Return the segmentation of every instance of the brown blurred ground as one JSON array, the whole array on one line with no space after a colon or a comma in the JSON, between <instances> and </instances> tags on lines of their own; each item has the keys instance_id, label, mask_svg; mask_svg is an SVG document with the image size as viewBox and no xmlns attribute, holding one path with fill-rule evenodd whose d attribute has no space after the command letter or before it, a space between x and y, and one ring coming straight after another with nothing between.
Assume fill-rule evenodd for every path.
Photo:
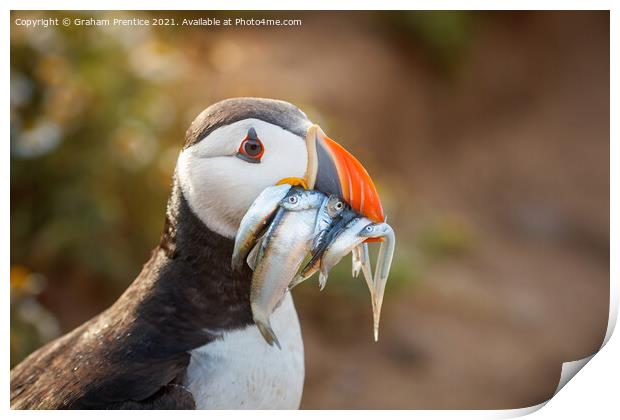
<instances>
[{"instance_id":1,"label":"brown blurred ground","mask_svg":"<svg viewBox=\"0 0 620 420\"><path fill-rule=\"evenodd\" d=\"M597 350L605 333L609 298L609 14L596 12L524 13L476 13L469 17L464 34L468 41L446 55L432 53L419 28L395 30L399 19L367 13L304 13L302 28L268 28L158 33L159 39L184 60L185 76L163 83L160 89L177 121L166 133L168 148L162 147L155 155L175 154L182 141L182 129L202 107L228 96L265 96L295 102L332 137L352 150L376 179L391 224L395 227L399 244L384 309L380 342L372 343L370 306L362 281L349 279L349 259L321 294L314 283L301 286L295 294L306 346L307 376L302 408L427 408L518 408L549 399L558 383L562 362L581 358ZM36 236L12 237L12 247L24 247L11 261L46 275L48 286L37 298L59 320L62 331L67 331L109 305L139 270L138 265L121 271L116 288L106 289L106 277L54 265L54 257L36 258L28 252L36 247ZM154 228L147 240L134 241L133 253L144 261L159 232ZM161 186L161 207L152 209L155 227L163 217L166 188ZM106 233L132 245L132 229ZM167 181L171 169L169 164L160 176ZM25 188L12 188L12 199ZM141 216L139 211L128 214L128 220ZM20 210L12 206L12 217Z\"/></svg>"}]
</instances>

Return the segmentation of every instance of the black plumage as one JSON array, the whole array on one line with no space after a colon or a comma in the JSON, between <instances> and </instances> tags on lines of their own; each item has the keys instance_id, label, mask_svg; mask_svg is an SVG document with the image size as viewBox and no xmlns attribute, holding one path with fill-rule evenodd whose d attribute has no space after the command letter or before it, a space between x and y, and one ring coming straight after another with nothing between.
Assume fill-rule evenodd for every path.
<instances>
[{"instance_id":1,"label":"black plumage","mask_svg":"<svg viewBox=\"0 0 620 420\"><path fill-rule=\"evenodd\" d=\"M287 102L277 100L260 98L232 98L217 103L204 110L193 122L187 131L185 147L189 147L203 139L216 129L244 119L255 118L273 124L304 138L311 123L303 112L298 108Z\"/></svg>"},{"instance_id":2,"label":"black plumage","mask_svg":"<svg viewBox=\"0 0 620 420\"><path fill-rule=\"evenodd\" d=\"M215 332L250 324L252 319L248 302L251 273L247 267L240 273L232 273L229 262L234 242L211 231L191 211L176 182L169 203L164 233L160 242L134 282L112 307L71 332L36 351L11 371L11 407L16 408L122 408L128 406L135 408L193 408L192 396L179 385L172 386L181 380L189 361L189 351L218 338Z\"/></svg>"}]
</instances>

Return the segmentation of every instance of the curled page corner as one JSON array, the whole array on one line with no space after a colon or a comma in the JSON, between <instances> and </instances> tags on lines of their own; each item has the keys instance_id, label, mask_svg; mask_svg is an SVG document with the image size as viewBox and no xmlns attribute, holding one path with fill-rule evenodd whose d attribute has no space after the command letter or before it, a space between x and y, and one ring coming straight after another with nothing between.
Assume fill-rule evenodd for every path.
<instances>
[{"instance_id":1,"label":"curled page corner","mask_svg":"<svg viewBox=\"0 0 620 420\"><path fill-rule=\"evenodd\" d=\"M555 390L553 395L555 396L577 373L596 355L597 352L593 354L582 359L566 362L562 364L562 369L560 379L558 385Z\"/></svg>"},{"instance_id":2,"label":"curled page corner","mask_svg":"<svg viewBox=\"0 0 620 420\"><path fill-rule=\"evenodd\" d=\"M500 410L494 418L503 418L501 419L509 418L513 418L522 417L533 413L537 411L546 405L550 400L546 400L538 404L527 407L519 408L516 409Z\"/></svg>"},{"instance_id":3,"label":"curled page corner","mask_svg":"<svg viewBox=\"0 0 620 420\"><path fill-rule=\"evenodd\" d=\"M527 407L517 409L503 410L498 418L511 418L520 417L531 414L541 409L577 374L598 352L598 351L593 354L585 358L573 361L563 362L560 379L552 397L538 404Z\"/></svg>"},{"instance_id":4,"label":"curled page corner","mask_svg":"<svg viewBox=\"0 0 620 420\"><path fill-rule=\"evenodd\" d=\"M593 354L584 358L577 360L563 363L560 379L555 391L554 392L554 396L577 374L598 352L602 350L609 340L615 328L618 312L618 305L612 300L610 307L608 323L605 336L600 348Z\"/></svg>"},{"instance_id":5,"label":"curled page corner","mask_svg":"<svg viewBox=\"0 0 620 420\"><path fill-rule=\"evenodd\" d=\"M600 351L605 347L612 335L616 325L618 314L618 304L613 299L610 303L609 318L606 333L600 348L591 355L581 359L563 363L559 382L553 394L552 398L589 362ZM552 399L550 399L533 406L516 409L504 410L500 418L511 418L524 416L536 412L547 404ZM614 296L613 291L613 283L612 281L611 296Z\"/></svg>"}]
</instances>

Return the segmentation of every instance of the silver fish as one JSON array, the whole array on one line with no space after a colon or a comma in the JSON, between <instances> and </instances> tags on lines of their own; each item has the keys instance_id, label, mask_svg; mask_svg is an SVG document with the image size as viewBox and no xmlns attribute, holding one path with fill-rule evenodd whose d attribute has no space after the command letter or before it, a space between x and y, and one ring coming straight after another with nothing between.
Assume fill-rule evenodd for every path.
<instances>
[{"instance_id":1,"label":"silver fish","mask_svg":"<svg viewBox=\"0 0 620 420\"><path fill-rule=\"evenodd\" d=\"M364 276L365 281L371 293L371 297L373 294L374 286L372 275L372 270L370 260L368 244L364 242L353 249L352 254L352 275L355 279L359 276L359 272L362 271ZM374 312L374 299L370 299L373 306L373 314Z\"/></svg>"},{"instance_id":2,"label":"silver fish","mask_svg":"<svg viewBox=\"0 0 620 420\"><path fill-rule=\"evenodd\" d=\"M374 282L372 278L372 268L370 265L370 254L368 251L368 244L365 242L360 245L356 246L351 253L351 257L353 260L353 269L358 271L353 273L353 277L357 277L360 269L364 275L364 279L370 293L370 302L372 309L373 317L375 312L375 291Z\"/></svg>"},{"instance_id":3,"label":"silver fish","mask_svg":"<svg viewBox=\"0 0 620 420\"><path fill-rule=\"evenodd\" d=\"M278 205L291 189L291 184L285 184L281 185L269 187L262 191L250 207L242 219L235 239L235 243L231 263L233 269L237 271L241 270L244 260L253 246L257 242L257 238L267 225L278 209Z\"/></svg>"},{"instance_id":4,"label":"silver fish","mask_svg":"<svg viewBox=\"0 0 620 420\"><path fill-rule=\"evenodd\" d=\"M359 274L362 269L362 264L360 252L361 252L361 248L362 247L358 246L354 248L353 249L351 253L352 257L352 277L356 279L359 275Z\"/></svg>"},{"instance_id":5,"label":"silver fish","mask_svg":"<svg viewBox=\"0 0 620 420\"><path fill-rule=\"evenodd\" d=\"M395 235L393 229L386 223L367 225L359 235L366 238L384 238L380 246L373 279L373 284L374 288L371 292L373 313L374 339L378 342L379 323L382 304L386 285L395 249Z\"/></svg>"},{"instance_id":6,"label":"silver fish","mask_svg":"<svg viewBox=\"0 0 620 420\"><path fill-rule=\"evenodd\" d=\"M332 239L331 231L335 222L348 207L343 200L333 194L325 199L318 212L315 226L313 243L311 252L312 256L310 260L300 272L292 281L288 288L291 289L313 275L319 269L321 257L328 244Z\"/></svg>"},{"instance_id":7,"label":"silver fish","mask_svg":"<svg viewBox=\"0 0 620 420\"><path fill-rule=\"evenodd\" d=\"M326 239L323 249L313 257L310 261L300 272L291 283L291 288L309 278L318 271L320 271L319 280L320 291L325 287L329 271L346 255L356 249L366 238L357 237L356 233L360 232L366 224L372 224L371 220L361 217L356 217L354 212L350 212L355 216L344 224L342 220L330 229L330 239ZM368 286L371 292L374 288L370 282L372 278L369 271L364 271Z\"/></svg>"},{"instance_id":8,"label":"silver fish","mask_svg":"<svg viewBox=\"0 0 620 420\"><path fill-rule=\"evenodd\" d=\"M342 231L329 246L321 258L319 281L321 289L323 289L327 281L329 271L345 256L352 252L356 248L369 237L359 235L362 231L366 230L366 227L375 225L372 221L364 217L357 217L349 222Z\"/></svg>"},{"instance_id":9,"label":"silver fish","mask_svg":"<svg viewBox=\"0 0 620 420\"><path fill-rule=\"evenodd\" d=\"M265 235L263 234L256 242L256 243L248 255L246 261L251 270L254 271L256 266L258 254L258 252L262 244L262 240L264 239Z\"/></svg>"},{"instance_id":10,"label":"silver fish","mask_svg":"<svg viewBox=\"0 0 620 420\"><path fill-rule=\"evenodd\" d=\"M369 251L367 243L363 243L353 249L352 256L352 275L355 279L359 276L359 272L362 271L367 281L367 282L372 281L372 273L370 263Z\"/></svg>"},{"instance_id":11,"label":"silver fish","mask_svg":"<svg viewBox=\"0 0 620 420\"><path fill-rule=\"evenodd\" d=\"M373 329L375 341L378 341L378 337L380 313L386 284L393 255L395 242L393 230L387 223L374 223L363 217L352 220L328 248L321 259L319 283L322 289L326 283L329 271L346 255L356 249L360 260L366 282L370 292L373 312ZM374 276L371 281L370 265L367 244L363 242L369 238L384 238L380 248Z\"/></svg>"},{"instance_id":12,"label":"silver fish","mask_svg":"<svg viewBox=\"0 0 620 420\"><path fill-rule=\"evenodd\" d=\"M313 243L313 251L320 247L335 219L339 217L342 212L346 209L346 204L342 199L335 195L331 195L325 199L318 212L315 227Z\"/></svg>"},{"instance_id":13,"label":"silver fish","mask_svg":"<svg viewBox=\"0 0 620 420\"><path fill-rule=\"evenodd\" d=\"M251 286L250 301L253 319L267 343L281 347L270 325L269 317L282 298L305 257L310 252L316 222L317 210L324 200L325 195L317 191L305 190L295 186L281 201L273 221L265 233L258 246Z\"/></svg>"}]
</instances>

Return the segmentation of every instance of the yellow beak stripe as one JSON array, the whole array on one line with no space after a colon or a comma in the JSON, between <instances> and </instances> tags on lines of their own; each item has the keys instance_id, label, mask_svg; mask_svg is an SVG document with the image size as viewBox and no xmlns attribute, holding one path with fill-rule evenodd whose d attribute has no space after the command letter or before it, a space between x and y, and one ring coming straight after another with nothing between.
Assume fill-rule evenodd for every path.
<instances>
[{"instance_id":1,"label":"yellow beak stripe","mask_svg":"<svg viewBox=\"0 0 620 420\"><path fill-rule=\"evenodd\" d=\"M306 181L302 178L294 177L288 177L282 179L276 183L276 185L289 184L293 186L300 186L304 188L304 189L308 189L308 185Z\"/></svg>"}]
</instances>

